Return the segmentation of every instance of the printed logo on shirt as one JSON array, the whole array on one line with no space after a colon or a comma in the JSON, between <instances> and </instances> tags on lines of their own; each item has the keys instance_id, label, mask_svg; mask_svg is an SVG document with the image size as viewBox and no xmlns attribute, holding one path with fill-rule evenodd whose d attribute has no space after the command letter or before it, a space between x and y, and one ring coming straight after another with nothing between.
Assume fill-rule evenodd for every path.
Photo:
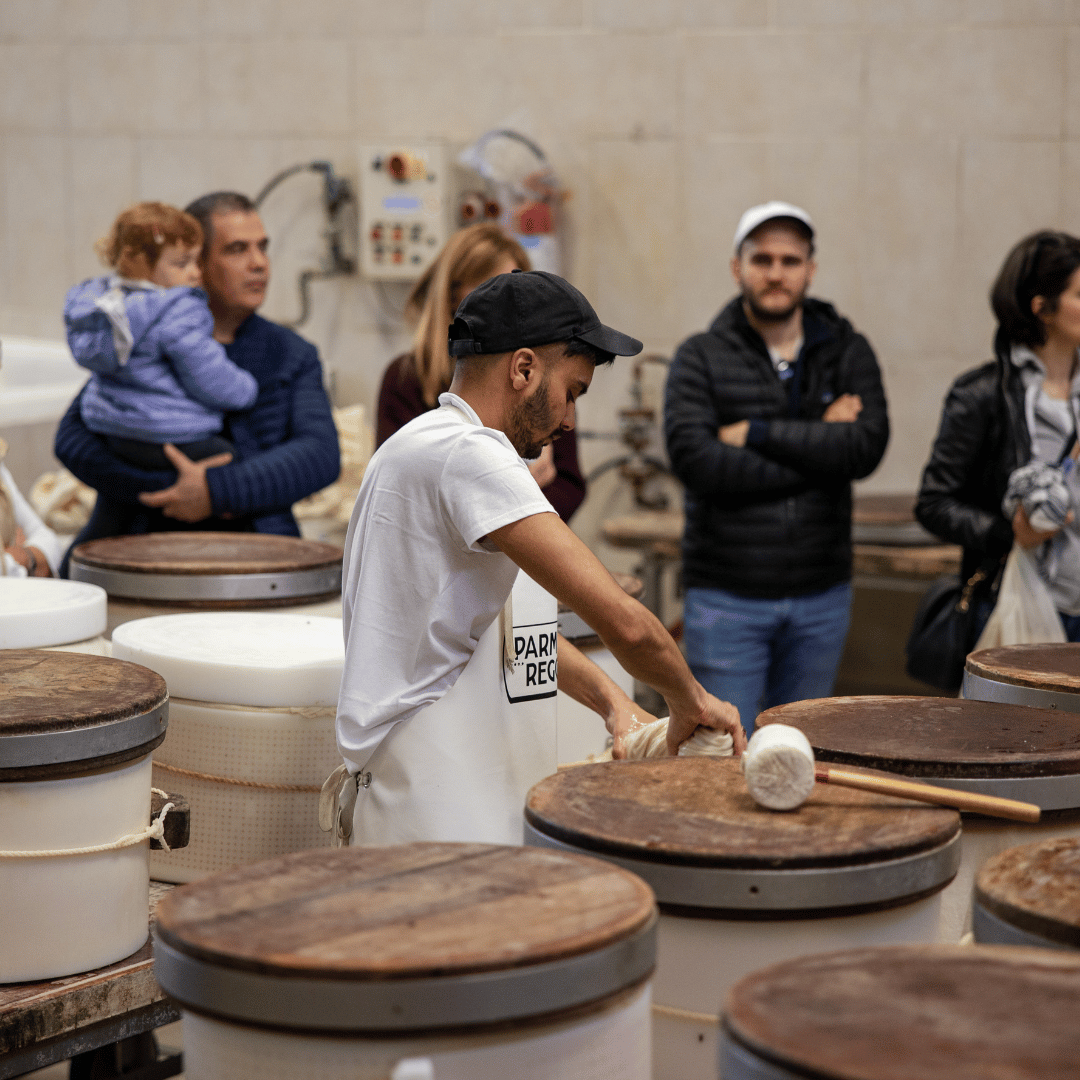
<instances>
[{"instance_id":1,"label":"printed logo on shirt","mask_svg":"<svg viewBox=\"0 0 1080 1080\"><path fill-rule=\"evenodd\" d=\"M554 697L557 691L557 620L543 623L515 625L513 630L515 658L511 667L503 664L503 678L508 701L512 703Z\"/></svg>"}]
</instances>

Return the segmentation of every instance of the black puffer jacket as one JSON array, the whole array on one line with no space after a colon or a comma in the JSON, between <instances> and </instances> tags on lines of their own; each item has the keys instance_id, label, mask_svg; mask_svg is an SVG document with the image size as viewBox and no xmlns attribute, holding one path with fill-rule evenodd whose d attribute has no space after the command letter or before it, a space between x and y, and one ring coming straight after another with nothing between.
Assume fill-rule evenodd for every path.
<instances>
[{"instance_id":1,"label":"black puffer jacket","mask_svg":"<svg viewBox=\"0 0 1080 1080\"><path fill-rule=\"evenodd\" d=\"M684 580L688 586L720 588L753 598L778 598L822 590L851 578L851 480L867 476L882 459L889 433L885 398L878 366L870 344L828 303L807 299L804 308L804 344L797 371L799 393L789 398L761 337L747 321L739 297L722 310L708 331L691 337L678 349L668 378L665 408L666 443L674 471L686 488L686 529L683 542ZM860 394L864 409L855 423L827 423L821 419L829 403L844 393ZM746 419L754 421L746 448L727 446L717 439L719 427Z\"/></svg>"},{"instance_id":2,"label":"black puffer jacket","mask_svg":"<svg viewBox=\"0 0 1080 1080\"><path fill-rule=\"evenodd\" d=\"M1031 442L1024 416L1024 390L1019 370L1008 360L1009 345L1000 338L995 342L996 359L957 378L945 400L940 427L924 472L916 507L916 517L933 535L964 547L962 573L965 580L984 562L994 562L1007 555L1014 539L1010 522L1003 516L1001 505L1011 472L1031 459Z\"/></svg>"}]
</instances>

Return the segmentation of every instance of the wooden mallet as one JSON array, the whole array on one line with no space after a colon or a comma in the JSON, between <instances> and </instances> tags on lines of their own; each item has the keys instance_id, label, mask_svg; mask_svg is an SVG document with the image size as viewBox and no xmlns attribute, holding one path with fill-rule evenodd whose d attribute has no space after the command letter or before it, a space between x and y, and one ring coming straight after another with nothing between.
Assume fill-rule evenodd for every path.
<instances>
[{"instance_id":1,"label":"wooden mallet","mask_svg":"<svg viewBox=\"0 0 1080 1080\"><path fill-rule=\"evenodd\" d=\"M751 796L764 807L781 810L794 809L803 804L810 795L816 783L824 783L950 807L963 811L1035 824L1040 820L1041 810L1037 805L1003 798L945 788L892 776L874 775L815 761L812 748L802 731L788 725L772 724L758 729L751 739L743 758L743 770Z\"/></svg>"}]
</instances>

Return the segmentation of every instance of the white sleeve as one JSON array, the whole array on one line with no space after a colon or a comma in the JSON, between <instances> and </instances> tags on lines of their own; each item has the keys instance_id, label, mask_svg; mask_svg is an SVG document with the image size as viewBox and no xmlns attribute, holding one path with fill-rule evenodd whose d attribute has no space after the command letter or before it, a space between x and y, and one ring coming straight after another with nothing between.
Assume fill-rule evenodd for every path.
<instances>
[{"instance_id":1,"label":"white sleeve","mask_svg":"<svg viewBox=\"0 0 1080 1080\"><path fill-rule=\"evenodd\" d=\"M61 560L60 541L54 532L46 525L19 491L8 469L0 463L0 479L11 498L12 507L17 525L24 532L26 547L36 547L44 554L52 572L55 576Z\"/></svg>"},{"instance_id":2,"label":"white sleeve","mask_svg":"<svg viewBox=\"0 0 1080 1080\"><path fill-rule=\"evenodd\" d=\"M480 540L499 528L535 514L556 511L543 495L524 461L510 448L482 429L477 429L457 441L448 455L441 474L440 495L444 511L468 548L477 551L489 550Z\"/></svg>"}]
</instances>

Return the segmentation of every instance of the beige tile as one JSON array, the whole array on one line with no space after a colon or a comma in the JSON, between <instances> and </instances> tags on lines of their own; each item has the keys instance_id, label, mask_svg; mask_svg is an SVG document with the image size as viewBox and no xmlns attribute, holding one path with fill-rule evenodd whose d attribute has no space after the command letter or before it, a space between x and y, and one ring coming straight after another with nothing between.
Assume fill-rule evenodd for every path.
<instances>
[{"instance_id":1,"label":"beige tile","mask_svg":"<svg viewBox=\"0 0 1080 1080\"><path fill-rule=\"evenodd\" d=\"M966 18L972 22L999 22L1017 25L1077 23L1080 19L1080 4L1075 0L966 0Z\"/></svg>"},{"instance_id":2,"label":"beige tile","mask_svg":"<svg viewBox=\"0 0 1080 1080\"><path fill-rule=\"evenodd\" d=\"M63 39L66 20L65 0L3 0L0 4L0 41L42 40L57 41Z\"/></svg>"},{"instance_id":3,"label":"beige tile","mask_svg":"<svg viewBox=\"0 0 1080 1080\"><path fill-rule=\"evenodd\" d=\"M500 0L429 0L426 28L429 33L438 34L490 34L500 25Z\"/></svg>"},{"instance_id":4,"label":"beige tile","mask_svg":"<svg viewBox=\"0 0 1080 1080\"><path fill-rule=\"evenodd\" d=\"M739 218L745 209L769 198L771 181L770 146L761 142L733 142L691 145L686 152L686 166L682 178L686 223L683 252L685 289L679 314L679 339L706 327L720 308L736 291L729 269L734 231Z\"/></svg>"},{"instance_id":5,"label":"beige tile","mask_svg":"<svg viewBox=\"0 0 1080 1080\"><path fill-rule=\"evenodd\" d=\"M573 28L582 26L586 7L585 0L503 0L499 7L499 21L501 26L508 30L517 29L534 29Z\"/></svg>"},{"instance_id":6,"label":"beige tile","mask_svg":"<svg viewBox=\"0 0 1080 1080\"><path fill-rule=\"evenodd\" d=\"M769 0L680 0L678 8L678 18L681 25L688 28L740 28L763 27L767 25L769 13Z\"/></svg>"},{"instance_id":7,"label":"beige tile","mask_svg":"<svg viewBox=\"0 0 1080 1080\"><path fill-rule=\"evenodd\" d=\"M1080 136L1080 28L1073 27L1067 32L1066 39L1064 132L1069 136L1074 137Z\"/></svg>"},{"instance_id":8,"label":"beige tile","mask_svg":"<svg viewBox=\"0 0 1080 1080\"><path fill-rule=\"evenodd\" d=\"M1054 136L1060 131L1065 49L1060 31L1042 28L996 28L962 29L947 28L877 33L869 39L867 121L870 130L877 136L945 135Z\"/></svg>"},{"instance_id":9,"label":"beige tile","mask_svg":"<svg viewBox=\"0 0 1080 1080\"><path fill-rule=\"evenodd\" d=\"M105 271L94 250L94 243L106 235L117 215L136 200L136 161L134 140L125 136L92 136L71 138L68 149L71 179L68 212L68 224L70 240L70 277L73 282Z\"/></svg>"},{"instance_id":10,"label":"beige tile","mask_svg":"<svg viewBox=\"0 0 1080 1080\"><path fill-rule=\"evenodd\" d=\"M307 0L208 0L204 0L202 19L203 36L208 42L230 37L255 38L272 36L279 31L279 11L281 7L290 5L303 6Z\"/></svg>"},{"instance_id":11,"label":"beige tile","mask_svg":"<svg viewBox=\"0 0 1080 1080\"><path fill-rule=\"evenodd\" d=\"M1063 228L1074 235L1080 236L1080 142L1070 141L1062 144L1062 188L1063 194L1061 223Z\"/></svg>"},{"instance_id":12,"label":"beige tile","mask_svg":"<svg viewBox=\"0 0 1080 1080\"><path fill-rule=\"evenodd\" d=\"M596 235L596 289L591 299L603 319L639 338L673 339L679 332L678 315L684 284L682 189L673 180L682 173L680 145L673 141L630 140L604 141L595 144L593 159L594 166L592 226Z\"/></svg>"},{"instance_id":13,"label":"beige tile","mask_svg":"<svg viewBox=\"0 0 1080 1080\"><path fill-rule=\"evenodd\" d=\"M347 132L350 128L349 87L349 51L346 42L303 39L241 44L233 42L212 42L205 47L204 59L207 106L207 126L210 131L255 135Z\"/></svg>"},{"instance_id":14,"label":"beige tile","mask_svg":"<svg viewBox=\"0 0 1080 1080\"><path fill-rule=\"evenodd\" d=\"M693 37L687 40L685 78L685 130L702 134L720 133L747 136L796 135L812 132L819 138L857 133L861 115L862 38L849 32L814 32L705 37Z\"/></svg>"},{"instance_id":15,"label":"beige tile","mask_svg":"<svg viewBox=\"0 0 1080 1080\"><path fill-rule=\"evenodd\" d=\"M884 352L930 350L938 353L951 349L956 336L957 196L958 147L952 140L919 141L873 141L866 147L862 252L860 260L864 278L860 326L877 348Z\"/></svg>"},{"instance_id":16,"label":"beige tile","mask_svg":"<svg viewBox=\"0 0 1080 1080\"><path fill-rule=\"evenodd\" d=\"M65 29L71 40L91 40L105 38L123 38L131 35L135 4L132 0L67 0L65 16Z\"/></svg>"},{"instance_id":17,"label":"beige tile","mask_svg":"<svg viewBox=\"0 0 1080 1080\"><path fill-rule=\"evenodd\" d=\"M202 139L177 137L173 138L143 138L138 140L136 148L136 197L143 200L160 200L182 207L212 189L207 179L208 171L205 160L205 145Z\"/></svg>"},{"instance_id":18,"label":"beige tile","mask_svg":"<svg viewBox=\"0 0 1080 1080\"><path fill-rule=\"evenodd\" d=\"M592 0L590 24L599 28L623 30L662 30L670 28L675 23L679 6L678 0Z\"/></svg>"},{"instance_id":19,"label":"beige tile","mask_svg":"<svg viewBox=\"0 0 1080 1080\"><path fill-rule=\"evenodd\" d=\"M68 47L68 93L72 128L78 132L92 132L137 134L143 132L159 134L198 131L202 125L202 99L200 91L201 58L198 44L159 41L142 44L135 50L125 43L76 44Z\"/></svg>"},{"instance_id":20,"label":"beige tile","mask_svg":"<svg viewBox=\"0 0 1080 1080\"><path fill-rule=\"evenodd\" d=\"M66 175L63 139L53 136L9 136L4 139L5 165L4 211L9 271L5 304L20 305L40 310L60 309L68 286L67 237L64 207L67 203Z\"/></svg>"},{"instance_id":21,"label":"beige tile","mask_svg":"<svg viewBox=\"0 0 1080 1080\"><path fill-rule=\"evenodd\" d=\"M58 131L64 126L66 114L64 47L59 45L35 44L0 45L0 124L5 132L45 133Z\"/></svg>"},{"instance_id":22,"label":"beige tile","mask_svg":"<svg viewBox=\"0 0 1080 1080\"><path fill-rule=\"evenodd\" d=\"M600 35L551 34L508 48L504 40L461 37L359 41L356 47L356 106L360 133L377 137L401 138L438 137L467 142L522 108L575 135L625 134L637 128L646 134L670 134L677 121L677 45L668 38L655 43L643 35ZM479 70L464 64L446 64L446 56L458 54L485 58ZM413 74L438 69L440 79L434 84Z\"/></svg>"},{"instance_id":23,"label":"beige tile","mask_svg":"<svg viewBox=\"0 0 1080 1080\"><path fill-rule=\"evenodd\" d=\"M344 39L390 33L420 33L424 28L427 5L426 0L395 0L391 3L378 0L282 0L278 16L278 32L287 37L297 36L312 37L328 36Z\"/></svg>"},{"instance_id":24,"label":"beige tile","mask_svg":"<svg viewBox=\"0 0 1080 1080\"><path fill-rule=\"evenodd\" d=\"M924 23L938 24L945 23L958 23L963 21L966 8L966 0L865 0L865 18L868 25L889 25L900 26Z\"/></svg>"},{"instance_id":25,"label":"beige tile","mask_svg":"<svg viewBox=\"0 0 1080 1080\"><path fill-rule=\"evenodd\" d=\"M959 217L961 272L956 283L958 316L968 348L986 347L985 335L988 316L988 292L1008 251L1024 236L1041 228L1062 226L1061 152L1056 142L1019 142L975 141L965 144L962 157Z\"/></svg>"},{"instance_id":26,"label":"beige tile","mask_svg":"<svg viewBox=\"0 0 1080 1080\"><path fill-rule=\"evenodd\" d=\"M862 22L864 11L864 0L776 0L776 25L783 27L822 26L857 26Z\"/></svg>"}]
</instances>

